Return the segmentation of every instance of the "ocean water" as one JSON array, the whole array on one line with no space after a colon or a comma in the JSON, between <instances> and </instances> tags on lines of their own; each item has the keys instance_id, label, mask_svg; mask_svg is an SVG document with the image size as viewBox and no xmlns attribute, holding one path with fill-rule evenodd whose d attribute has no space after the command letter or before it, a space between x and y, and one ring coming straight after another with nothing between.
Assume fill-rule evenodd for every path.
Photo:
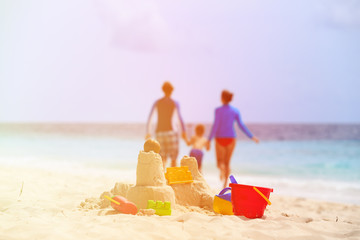
<instances>
[{"instance_id":1,"label":"ocean water","mask_svg":"<svg viewBox=\"0 0 360 240\"><path fill-rule=\"evenodd\" d=\"M240 133L232 159L232 172L240 183L273 188L275 194L295 196L337 202L360 204L360 125L343 125L279 124L249 124L249 128L261 139L260 145L248 140ZM0 124L0 165L11 165L68 170L108 170L121 172L125 170L135 175L137 156L143 145L144 129L144 124ZM203 174L212 188L221 190L221 183L218 178L218 172L216 168L214 147L205 153L203 163ZM179 159L190 152L190 148L181 141ZM193 130L193 123L187 126L189 136Z\"/></svg>"}]
</instances>

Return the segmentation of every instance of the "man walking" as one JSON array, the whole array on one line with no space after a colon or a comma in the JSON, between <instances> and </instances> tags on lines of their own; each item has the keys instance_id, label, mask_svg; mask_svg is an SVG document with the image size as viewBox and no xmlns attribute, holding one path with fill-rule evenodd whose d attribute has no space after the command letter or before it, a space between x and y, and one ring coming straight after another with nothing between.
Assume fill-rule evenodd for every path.
<instances>
[{"instance_id":1,"label":"man walking","mask_svg":"<svg viewBox=\"0 0 360 240\"><path fill-rule=\"evenodd\" d=\"M162 158L163 164L165 169L166 164L168 156L171 160L171 166L174 167L176 166L176 161L178 154L179 150L179 146L178 133L174 131L172 124L173 114L177 115L179 121L181 126L182 133L182 137L185 138L186 136L184 123L180 113L179 104L170 97L174 88L170 82L165 82L162 87L165 96L159 99L153 104L147 123L147 133L146 138L150 138L150 124L152 116L156 108L158 118L157 122L156 131L156 139L160 144L160 154Z\"/></svg>"}]
</instances>

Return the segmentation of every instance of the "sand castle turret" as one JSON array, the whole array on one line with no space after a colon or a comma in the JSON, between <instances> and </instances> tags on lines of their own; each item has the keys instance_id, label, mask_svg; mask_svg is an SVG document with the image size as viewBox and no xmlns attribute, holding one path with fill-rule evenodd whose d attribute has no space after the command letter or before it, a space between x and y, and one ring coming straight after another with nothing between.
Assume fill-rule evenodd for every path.
<instances>
[{"instance_id":1,"label":"sand castle turret","mask_svg":"<svg viewBox=\"0 0 360 240\"><path fill-rule=\"evenodd\" d=\"M213 199L215 194L205 180L202 175L199 171L196 159L193 157L184 156L181 161L181 166L188 166L193 178L193 182L189 184L175 184L171 185L174 191L176 196L176 200L177 204L183 205L196 206L207 209L212 210L213 203Z\"/></svg>"},{"instance_id":2,"label":"sand castle turret","mask_svg":"<svg viewBox=\"0 0 360 240\"><path fill-rule=\"evenodd\" d=\"M150 139L145 142L144 147L144 151L140 151L138 158L137 170L136 185L132 187L128 190L126 198L130 201L136 204L139 209L147 207L148 200L163 201L170 201L173 206L175 203L175 196L174 191L171 187L166 184L166 180L164 174L163 164L160 154L159 156L160 147L159 143L152 139Z\"/></svg>"}]
</instances>

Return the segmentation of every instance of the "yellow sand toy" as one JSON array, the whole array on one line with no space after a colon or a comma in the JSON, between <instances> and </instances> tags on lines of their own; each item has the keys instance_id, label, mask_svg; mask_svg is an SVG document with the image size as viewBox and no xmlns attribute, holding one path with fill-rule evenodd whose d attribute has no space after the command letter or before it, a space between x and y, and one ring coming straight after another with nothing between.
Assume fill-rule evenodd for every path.
<instances>
[{"instance_id":1,"label":"yellow sand toy","mask_svg":"<svg viewBox=\"0 0 360 240\"><path fill-rule=\"evenodd\" d=\"M160 216L169 215L171 215L171 203L168 201L163 202L161 201L148 200L147 209L153 209L157 212L154 213Z\"/></svg>"},{"instance_id":2,"label":"yellow sand toy","mask_svg":"<svg viewBox=\"0 0 360 240\"><path fill-rule=\"evenodd\" d=\"M191 173L188 168L188 166L184 166L180 167L171 167L167 168L167 172L165 173L165 177L167 180L169 185L173 184L184 183L191 183L193 182L193 178Z\"/></svg>"},{"instance_id":3,"label":"yellow sand toy","mask_svg":"<svg viewBox=\"0 0 360 240\"><path fill-rule=\"evenodd\" d=\"M214 212L225 215L233 215L233 208L231 200L231 193L225 193L230 190L232 189L230 187L226 187L228 188L224 188L218 195L215 195L213 204L213 208Z\"/></svg>"},{"instance_id":4,"label":"yellow sand toy","mask_svg":"<svg viewBox=\"0 0 360 240\"><path fill-rule=\"evenodd\" d=\"M231 199L231 193L225 193L230 190L231 192L231 188L230 187L226 187L228 188L224 188L218 195L215 195L213 204L213 208L214 212L219 213L225 215L233 215L233 207ZM234 176L232 175L229 176L231 184L232 183L237 183L237 182Z\"/></svg>"}]
</instances>

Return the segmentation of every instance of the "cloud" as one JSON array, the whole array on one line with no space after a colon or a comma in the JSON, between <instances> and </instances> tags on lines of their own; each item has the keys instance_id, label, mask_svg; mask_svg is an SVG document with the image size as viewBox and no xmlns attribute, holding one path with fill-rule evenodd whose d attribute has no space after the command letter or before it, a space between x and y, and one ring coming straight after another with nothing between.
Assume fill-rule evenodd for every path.
<instances>
[{"instance_id":1,"label":"cloud","mask_svg":"<svg viewBox=\"0 0 360 240\"><path fill-rule=\"evenodd\" d=\"M156 2L151 0L141 1L115 0L95 0L95 3L99 11L101 18L109 29L111 36L111 44L123 48L134 51L147 52L151 52L158 51L165 47L169 44L169 38L168 27L164 19Z\"/></svg>"}]
</instances>

